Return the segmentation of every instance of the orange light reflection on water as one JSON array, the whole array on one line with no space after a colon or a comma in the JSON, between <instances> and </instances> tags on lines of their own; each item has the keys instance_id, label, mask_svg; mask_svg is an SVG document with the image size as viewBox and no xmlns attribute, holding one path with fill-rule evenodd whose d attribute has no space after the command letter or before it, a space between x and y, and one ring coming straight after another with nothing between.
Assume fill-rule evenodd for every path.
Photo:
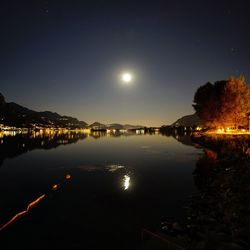
<instances>
[{"instance_id":1,"label":"orange light reflection on water","mask_svg":"<svg viewBox=\"0 0 250 250\"><path fill-rule=\"evenodd\" d=\"M41 200L45 198L46 195L44 194L40 196L35 200L28 204L27 209L18 213L14 216L6 223L2 226L0 228L0 232L7 228L8 227L19 219L25 215L38 204ZM59 184L53 184L51 189L52 191L56 191L60 186ZM69 174L66 174L65 179L67 180L69 180L73 177Z\"/></svg>"},{"instance_id":2,"label":"orange light reflection on water","mask_svg":"<svg viewBox=\"0 0 250 250\"><path fill-rule=\"evenodd\" d=\"M0 232L7 228L8 227L22 217L37 205L45 196L45 194L42 195L35 200L28 204L27 209L18 213L14 216L6 223L0 228Z\"/></svg>"},{"instance_id":3,"label":"orange light reflection on water","mask_svg":"<svg viewBox=\"0 0 250 250\"><path fill-rule=\"evenodd\" d=\"M206 134L218 134L233 135L250 135L250 131L245 129L237 129L239 130L234 129L226 128L227 129L219 128L215 130L210 130L205 133Z\"/></svg>"}]
</instances>

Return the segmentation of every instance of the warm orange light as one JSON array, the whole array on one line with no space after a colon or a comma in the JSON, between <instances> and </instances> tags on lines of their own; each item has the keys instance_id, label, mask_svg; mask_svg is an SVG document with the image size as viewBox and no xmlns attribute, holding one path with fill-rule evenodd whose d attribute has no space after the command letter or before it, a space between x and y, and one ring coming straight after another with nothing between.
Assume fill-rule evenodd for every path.
<instances>
[{"instance_id":1,"label":"warm orange light","mask_svg":"<svg viewBox=\"0 0 250 250\"><path fill-rule=\"evenodd\" d=\"M42 195L32 202L28 204L27 209L18 213L13 217L6 223L0 228L0 232L4 230L6 228L12 224L20 218L22 217L37 205L45 196L45 194Z\"/></svg>"},{"instance_id":2,"label":"warm orange light","mask_svg":"<svg viewBox=\"0 0 250 250\"><path fill-rule=\"evenodd\" d=\"M217 133L223 133L224 132L223 129L219 128L218 130L217 128Z\"/></svg>"},{"instance_id":3,"label":"warm orange light","mask_svg":"<svg viewBox=\"0 0 250 250\"><path fill-rule=\"evenodd\" d=\"M250 131L248 131L245 129L239 129L239 130L227 128L225 130L221 128L216 129L218 130L209 131L208 134L225 134L236 135L240 134L242 135L246 134L250 134Z\"/></svg>"},{"instance_id":4,"label":"warm orange light","mask_svg":"<svg viewBox=\"0 0 250 250\"><path fill-rule=\"evenodd\" d=\"M67 174L65 178L67 179L65 180L67 180L71 179L71 175L69 174Z\"/></svg>"},{"instance_id":5,"label":"warm orange light","mask_svg":"<svg viewBox=\"0 0 250 250\"><path fill-rule=\"evenodd\" d=\"M54 191L58 189L58 184L54 184L52 187L53 192Z\"/></svg>"}]
</instances>

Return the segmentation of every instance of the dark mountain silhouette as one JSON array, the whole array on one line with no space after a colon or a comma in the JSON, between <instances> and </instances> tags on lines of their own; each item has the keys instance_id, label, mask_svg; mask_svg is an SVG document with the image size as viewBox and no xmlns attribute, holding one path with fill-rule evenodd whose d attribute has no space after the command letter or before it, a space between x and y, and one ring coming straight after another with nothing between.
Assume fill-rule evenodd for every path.
<instances>
[{"instance_id":1,"label":"dark mountain silhouette","mask_svg":"<svg viewBox=\"0 0 250 250\"><path fill-rule=\"evenodd\" d=\"M124 126L122 124L115 123L107 125L108 127L108 129L116 129L121 130L119 129L124 129Z\"/></svg>"},{"instance_id":2,"label":"dark mountain silhouette","mask_svg":"<svg viewBox=\"0 0 250 250\"><path fill-rule=\"evenodd\" d=\"M4 105L5 104L5 100L4 96L0 93L0 106Z\"/></svg>"},{"instance_id":3,"label":"dark mountain silhouette","mask_svg":"<svg viewBox=\"0 0 250 250\"><path fill-rule=\"evenodd\" d=\"M124 127L126 129L138 129L143 128L146 126L138 125L125 124Z\"/></svg>"},{"instance_id":4,"label":"dark mountain silhouette","mask_svg":"<svg viewBox=\"0 0 250 250\"><path fill-rule=\"evenodd\" d=\"M90 127L88 128L100 130L101 129L106 129L106 125L98 122L97 121L95 122L88 126Z\"/></svg>"},{"instance_id":5,"label":"dark mountain silhouette","mask_svg":"<svg viewBox=\"0 0 250 250\"><path fill-rule=\"evenodd\" d=\"M183 116L183 117L179 119L170 126L182 126L189 127L201 125L201 121L199 117L198 117L196 113L195 114Z\"/></svg>"},{"instance_id":6,"label":"dark mountain silhouette","mask_svg":"<svg viewBox=\"0 0 250 250\"><path fill-rule=\"evenodd\" d=\"M58 127L83 128L87 126L87 123L83 121L79 121L78 119L68 116L62 116L57 113L52 112L48 111L40 112L34 111L13 102L7 103L4 97L0 92L0 123L11 126L22 127L31 127L35 124L39 126L50 127Z\"/></svg>"},{"instance_id":7,"label":"dark mountain silhouette","mask_svg":"<svg viewBox=\"0 0 250 250\"><path fill-rule=\"evenodd\" d=\"M124 129L132 130L134 129L143 128L146 126L136 125L131 125L127 124L123 125L118 123L107 124L103 124L99 122L95 122L88 126L93 129L115 129L119 130Z\"/></svg>"}]
</instances>

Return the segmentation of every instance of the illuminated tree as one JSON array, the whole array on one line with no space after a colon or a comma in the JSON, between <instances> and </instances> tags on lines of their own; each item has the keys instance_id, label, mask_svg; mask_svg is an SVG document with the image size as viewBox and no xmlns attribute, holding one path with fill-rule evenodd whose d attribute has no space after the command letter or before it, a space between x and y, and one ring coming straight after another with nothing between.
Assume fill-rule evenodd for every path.
<instances>
[{"instance_id":1,"label":"illuminated tree","mask_svg":"<svg viewBox=\"0 0 250 250\"><path fill-rule=\"evenodd\" d=\"M205 126L210 127L233 127L236 129L240 126L246 126L247 117L250 110L250 88L247 84L244 77L241 76L237 78L231 78L226 81L220 81L213 83L215 84L208 83L198 88L195 94L194 99L194 104L193 106L199 116L203 122Z\"/></svg>"},{"instance_id":2,"label":"illuminated tree","mask_svg":"<svg viewBox=\"0 0 250 250\"><path fill-rule=\"evenodd\" d=\"M250 87L246 84L245 79L244 77L241 77L237 78L232 78L228 80L226 86L225 84L224 92L222 97L221 114L223 118L225 121L236 129L237 129L239 125L243 125L245 123L243 122L247 120L247 115L250 110Z\"/></svg>"}]
</instances>

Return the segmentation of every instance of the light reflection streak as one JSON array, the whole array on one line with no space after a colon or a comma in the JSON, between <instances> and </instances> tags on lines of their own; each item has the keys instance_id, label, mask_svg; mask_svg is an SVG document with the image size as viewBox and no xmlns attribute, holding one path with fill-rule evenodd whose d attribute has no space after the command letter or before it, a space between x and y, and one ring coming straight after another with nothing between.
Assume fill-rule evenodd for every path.
<instances>
[{"instance_id":1,"label":"light reflection streak","mask_svg":"<svg viewBox=\"0 0 250 250\"><path fill-rule=\"evenodd\" d=\"M126 168L125 167L119 164L112 164L114 165L110 165L106 166L106 169L110 172L114 172L120 169Z\"/></svg>"},{"instance_id":2,"label":"light reflection streak","mask_svg":"<svg viewBox=\"0 0 250 250\"><path fill-rule=\"evenodd\" d=\"M27 209L18 213L14 216L6 223L0 228L0 232L2 231L9 226L15 222L20 218L24 216L26 214L32 209L43 199L44 199L45 195L45 194L42 195L35 200L28 204Z\"/></svg>"},{"instance_id":3,"label":"light reflection streak","mask_svg":"<svg viewBox=\"0 0 250 250\"><path fill-rule=\"evenodd\" d=\"M0 233L8 227L12 225L14 223L19 219L25 215L38 204L42 200L46 197L46 194L43 194L36 199L30 203L28 205L26 209L26 210L20 212L15 215L7 222L2 226L0 228ZM59 184L54 184L51 189L52 191L56 191L59 187ZM71 179L71 175L69 174L68 173L65 177L65 181L66 179L67 181Z\"/></svg>"},{"instance_id":4,"label":"light reflection streak","mask_svg":"<svg viewBox=\"0 0 250 250\"><path fill-rule=\"evenodd\" d=\"M129 188L130 184L130 176L126 175L124 175L123 182L123 186L124 190L127 190Z\"/></svg>"},{"instance_id":5,"label":"light reflection streak","mask_svg":"<svg viewBox=\"0 0 250 250\"><path fill-rule=\"evenodd\" d=\"M52 187L53 192L54 191L58 189L58 184L54 184Z\"/></svg>"}]
</instances>

